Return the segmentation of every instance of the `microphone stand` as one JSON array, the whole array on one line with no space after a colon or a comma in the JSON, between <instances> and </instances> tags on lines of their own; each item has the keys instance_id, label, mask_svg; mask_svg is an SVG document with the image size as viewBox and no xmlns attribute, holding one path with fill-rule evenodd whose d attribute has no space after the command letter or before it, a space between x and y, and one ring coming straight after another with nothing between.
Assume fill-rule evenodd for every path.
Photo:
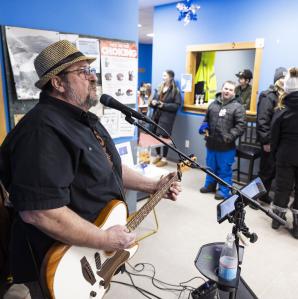
<instances>
[{"instance_id":1,"label":"microphone stand","mask_svg":"<svg viewBox=\"0 0 298 299\"><path fill-rule=\"evenodd\" d=\"M166 146L178 154L180 158L182 157L186 160L190 162L190 167L199 169L203 171L207 174L214 178L218 183L228 187L232 194L237 194L240 200L235 201L235 215L228 218L229 222L233 222L234 224L232 231L235 237L235 244L237 249L237 253L239 258L239 233L241 232L253 243L257 241L257 235L254 233L250 233L248 227L244 224L245 212L244 208L245 206L243 199L247 202L255 206L270 217L276 220L283 225L287 226L287 222L275 214L269 209L266 209L262 206L255 200L241 192L241 190L236 187L229 184L216 175L206 167L202 166L198 163L170 144L167 143L154 133L150 131L133 118L130 112L125 112L126 117L125 120L129 123L137 127L148 134L153 137ZM240 262L238 257L238 279L235 288L237 290L239 281L240 271ZM229 298L234 299L236 296L236 292L231 290ZM156 124L150 120L150 123ZM145 119L142 121L146 121Z\"/></svg>"},{"instance_id":2,"label":"microphone stand","mask_svg":"<svg viewBox=\"0 0 298 299\"><path fill-rule=\"evenodd\" d=\"M125 113L126 116L125 119L128 123L132 124L153 137L172 150L178 154L180 158L182 157L186 160L190 162L191 168L196 168L201 170L215 179L218 183L227 187L230 189L232 194L237 194L240 198L244 198L248 202L258 208L270 217L275 220L279 221L283 225L287 226L287 222L283 219L278 216L269 209L266 209L262 206L255 200L242 193L240 189L227 183L219 177L206 167L205 167L194 161L189 157L179 150L171 145L167 143L154 133L153 133L134 119L132 117L130 113Z\"/></svg>"}]
</instances>

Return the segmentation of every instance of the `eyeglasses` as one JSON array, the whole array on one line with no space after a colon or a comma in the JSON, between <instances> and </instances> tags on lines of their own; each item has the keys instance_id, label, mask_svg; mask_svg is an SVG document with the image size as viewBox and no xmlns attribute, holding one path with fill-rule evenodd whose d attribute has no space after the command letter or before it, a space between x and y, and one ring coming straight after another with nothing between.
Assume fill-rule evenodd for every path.
<instances>
[{"instance_id":1,"label":"eyeglasses","mask_svg":"<svg viewBox=\"0 0 298 299\"><path fill-rule=\"evenodd\" d=\"M61 73L62 75L65 74L75 72L79 72L79 74L83 73L85 77L86 81L91 75L96 75L96 70L95 68L91 68L90 66L86 67L81 68L68 71L65 71Z\"/></svg>"}]
</instances>

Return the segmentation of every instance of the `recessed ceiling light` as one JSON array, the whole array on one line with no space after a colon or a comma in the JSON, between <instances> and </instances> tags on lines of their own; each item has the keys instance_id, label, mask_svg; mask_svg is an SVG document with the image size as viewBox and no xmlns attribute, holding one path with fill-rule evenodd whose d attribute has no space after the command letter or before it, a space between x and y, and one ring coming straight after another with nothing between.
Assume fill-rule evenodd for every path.
<instances>
[{"instance_id":1,"label":"recessed ceiling light","mask_svg":"<svg viewBox=\"0 0 298 299\"><path fill-rule=\"evenodd\" d=\"M150 34L146 34L146 36L151 37L155 36L154 35L154 33L148 33Z\"/></svg>"},{"instance_id":2,"label":"recessed ceiling light","mask_svg":"<svg viewBox=\"0 0 298 299\"><path fill-rule=\"evenodd\" d=\"M140 24L138 24L139 29L141 27L143 26Z\"/></svg>"}]
</instances>

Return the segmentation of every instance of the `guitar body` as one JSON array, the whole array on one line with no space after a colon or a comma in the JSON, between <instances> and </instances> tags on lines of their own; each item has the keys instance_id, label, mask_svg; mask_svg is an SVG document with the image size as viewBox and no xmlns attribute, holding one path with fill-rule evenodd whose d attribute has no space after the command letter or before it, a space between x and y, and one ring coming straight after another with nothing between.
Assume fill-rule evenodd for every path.
<instances>
[{"instance_id":1,"label":"guitar body","mask_svg":"<svg viewBox=\"0 0 298 299\"><path fill-rule=\"evenodd\" d=\"M79 299L102 298L108 289L110 281L115 272L126 260L134 255L138 248L137 244L128 249L109 253L99 250L76 246L69 246L62 244L54 244L48 252L43 262L42 271L43 279L46 288L53 299L69 299L67 298ZM94 223L101 229L105 230L112 226L119 224L126 225L128 213L126 204L118 200L112 200L102 211ZM120 258L117 257L119 254Z\"/></svg>"}]
</instances>

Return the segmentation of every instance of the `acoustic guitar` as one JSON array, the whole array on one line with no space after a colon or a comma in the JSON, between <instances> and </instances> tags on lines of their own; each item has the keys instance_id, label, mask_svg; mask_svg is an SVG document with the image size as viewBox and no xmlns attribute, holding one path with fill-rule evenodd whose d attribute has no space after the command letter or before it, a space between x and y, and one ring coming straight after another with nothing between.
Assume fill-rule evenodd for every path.
<instances>
[{"instance_id":1,"label":"acoustic guitar","mask_svg":"<svg viewBox=\"0 0 298 299\"><path fill-rule=\"evenodd\" d=\"M51 298L56 299L79 299L102 298L109 287L111 279L117 270L130 258L134 255L138 248L137 243L128 249L111 252L76 246L72 246L59 243L55 243L47 253L43 262L41 274L45 289L47 289ZM114 225L125 225L131 231L135 230L142 221L153 209L168 191L173 182L181 179L181 174L180 167L178 164L178 171L162 188L150 197L146 204L127 221L128 217L128 212L126 204L120 200L111 200L101 212L94 223L100 229L105 230Z\"/></svg>"}]
</instances>

